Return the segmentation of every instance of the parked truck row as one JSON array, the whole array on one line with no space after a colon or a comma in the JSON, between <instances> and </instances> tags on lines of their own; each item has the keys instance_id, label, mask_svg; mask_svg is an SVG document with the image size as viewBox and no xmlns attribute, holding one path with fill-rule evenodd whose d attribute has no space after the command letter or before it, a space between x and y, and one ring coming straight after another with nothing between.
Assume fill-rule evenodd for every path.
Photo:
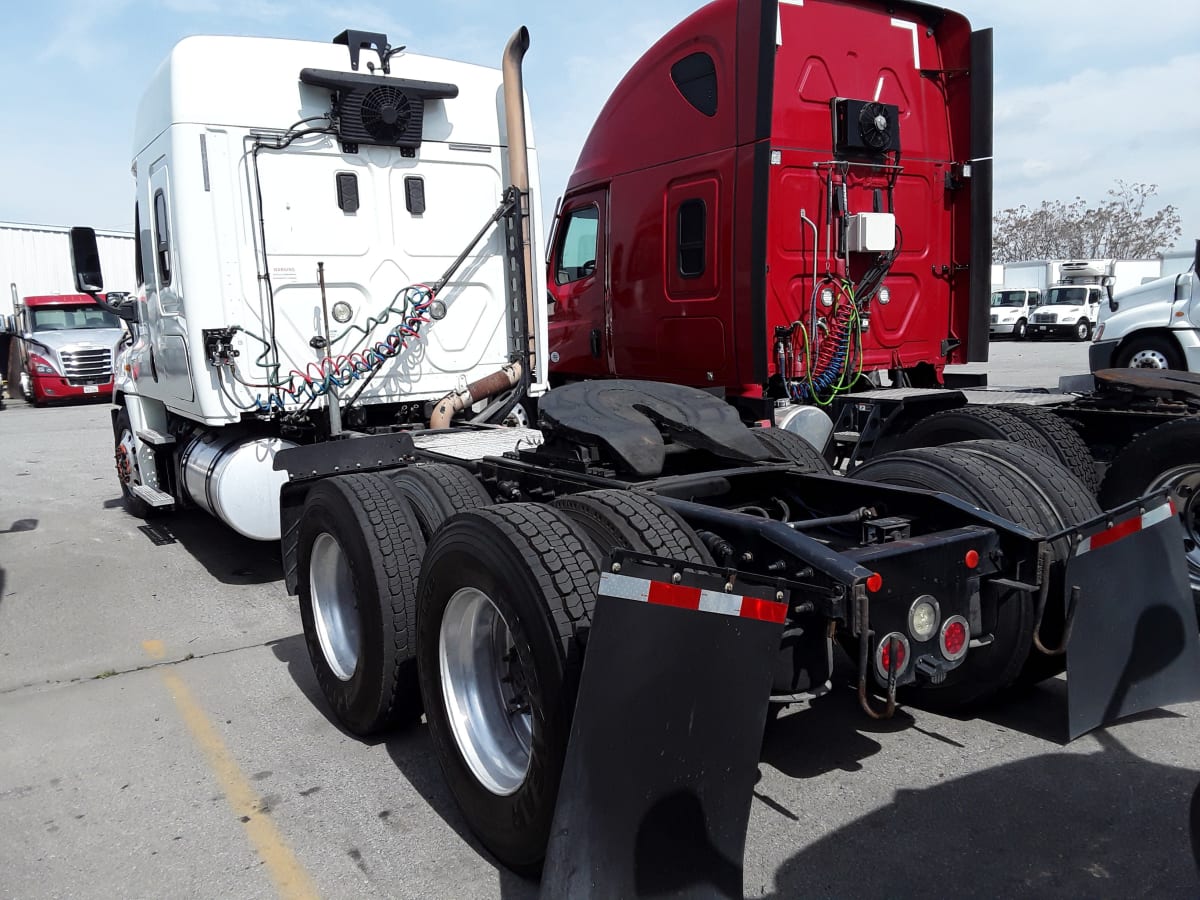
<instances>
[{"instance_id":1,"label":"parked truck row","mask_svg":"<svg viewBox=\"0 0 1200 900\"><path fill-rule=\"evenodd\" d=\"M198 505L250 538L281 541L287 591L298 596L309 654L324 698L347 731L366 736L425 717L442 769L469 825L505 865L536 870L547 849L580 681L649 663L609 651L584 655L597 606L631 600L760 619L779 627L770 696L779 703L831 687L835 648L848 652L865 715L889 716L901 698L957 710L1070 668L1073 734L1134 710L1194 696L1200 683L1185 551L1196 465L1144 452L1163 433L1168 457L1196 424L1197 384L1110 380L1080 399L991 395L948 388L945 365L986 358L989 324L991 43L959 14L918 3L715 0L676 26L633 67L594 126L543 249L536 150L520 77L528 33L510 39L500 71L407 52L376 33L345 31L330 43L193 36L176 46L148 89L135 126L136 291L107 297L93 232L72 232L78 287L128 323L133 337L116 366L113 421L118 480L135 516ZM1130 643L1150 618L1175 652L1128 693ZM704 664L702 648L667 639L655 664L679 673ZM683 755L705 752L673 733L663 743Z\"/></svg>"}]
</instances>

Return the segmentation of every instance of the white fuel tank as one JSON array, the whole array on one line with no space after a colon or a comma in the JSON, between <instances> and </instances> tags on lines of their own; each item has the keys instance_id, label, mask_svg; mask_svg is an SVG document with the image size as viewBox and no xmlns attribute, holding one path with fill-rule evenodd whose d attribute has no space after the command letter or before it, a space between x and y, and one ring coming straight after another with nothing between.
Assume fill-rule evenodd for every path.
<instances>
[{"instance_id":1,"label":"white fuel tank","mask_svg":"<svg viewBox=\"0 0 1200 900\"><path fill-rule=\"evenodd\" d=\"M185 448L181 456L181 476L184 488L191 500L244 536L256 540L273 541L280 539L279 493L281 485L287 481L287 472L272 469L276 452L298 445L282 439L204 432L195 437Z\"/></svg>"}]
</instances>

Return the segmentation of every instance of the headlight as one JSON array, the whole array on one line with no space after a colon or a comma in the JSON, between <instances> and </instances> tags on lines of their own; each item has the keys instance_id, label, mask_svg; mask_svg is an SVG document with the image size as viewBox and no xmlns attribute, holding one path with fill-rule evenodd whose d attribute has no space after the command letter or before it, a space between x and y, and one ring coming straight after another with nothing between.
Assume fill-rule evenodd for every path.
<instances>
[{"instance_id":1,"label":"headlight","mask_svg":"<svg viewBox=\"0 0 1200 900\"><path fill-rule=\"evenodd\" d=\"M1076 315L1071 315L1067 316L1061 316L1058 321L1063 324L1069 324L1075 322L1077 317Z\"/></svg>"},{"instance_id":2,"label":"headlight","mask_svg":"<svg viewBox=\"0 0 1200 900\"><path fill-rule=\"evenodd\" d=\"M30 364L32 365L34 373L45 375L53 375L58 373L49 360L37 354L30 353Z\"/></svg>"},{"instance_id":3,"label":"headlight","mask_svg":"<svg viewBox=\"0 0 1200 900\"><path fill-rule=\"evenodd\" d=\"M909 632L916 641L923 642L930 640L937 632L940 617L936 600L932 596L924 595L917 598L911 606L908 618Z\"/></svg>"}]
</instances>

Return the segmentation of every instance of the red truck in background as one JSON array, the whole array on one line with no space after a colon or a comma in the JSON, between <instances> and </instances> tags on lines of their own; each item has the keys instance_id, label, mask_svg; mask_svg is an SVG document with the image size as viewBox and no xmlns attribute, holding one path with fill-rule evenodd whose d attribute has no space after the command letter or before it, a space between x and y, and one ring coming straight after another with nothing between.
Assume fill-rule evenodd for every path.
<instances>
[{"instance_id":1,"label":"red truck in background","mask_svg":"<svg viewBox=\"0 0 1200 900\"><path fill-rule=\"evenodd\" d=\"M611 96L582 150L561 205L549 258L552 367L556 382L598 377L655 379L719 390L750 419L770 418L776 400L826 403L867 372L893 369L913 384L937 384L946 365L987 359L991 193L991 32L973 32L965 17L919 3L855 4L818 0L801 4L717 0L678 24L635 64Z\"/></svg>"},{"instance_id":2,"label":"red truck in background","mask_svg":"<svg viewBox=\"0 0 1200 900\"><path fill-rule=\"evenodd\" d=\"M15 306L12 328L13 338L9 353L9 384L14 393L18 384L25 399L35 406L66 400L85 398L110 399L113 391L114 359L121 344L128 334L119 318L85 294L27 296Z\"/></svg>"}]
</instances>

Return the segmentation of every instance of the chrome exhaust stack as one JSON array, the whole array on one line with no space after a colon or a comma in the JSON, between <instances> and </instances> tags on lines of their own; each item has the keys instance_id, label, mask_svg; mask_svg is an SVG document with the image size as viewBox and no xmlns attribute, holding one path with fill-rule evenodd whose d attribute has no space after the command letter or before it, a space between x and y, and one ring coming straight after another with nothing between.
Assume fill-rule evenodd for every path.
<instances>
[{"instance_id":1,"label":"chrome exhaust stack","mask_svg":"<svg viewBox=\"0 0 1200 900\"><path fill-rule=\"evenodd\" d=\"M521 26L510 38L505 48L502 63L503 93L508 149L509 181L518 192L520 231L520 253L524 263L525 325L527 345L527 374L531 376L535 368L535 343L533 329L535 324L533 255L530 231L529 204L530 183L522 63L530 44L528 28Z\"/></svg>"}]
</instances>

